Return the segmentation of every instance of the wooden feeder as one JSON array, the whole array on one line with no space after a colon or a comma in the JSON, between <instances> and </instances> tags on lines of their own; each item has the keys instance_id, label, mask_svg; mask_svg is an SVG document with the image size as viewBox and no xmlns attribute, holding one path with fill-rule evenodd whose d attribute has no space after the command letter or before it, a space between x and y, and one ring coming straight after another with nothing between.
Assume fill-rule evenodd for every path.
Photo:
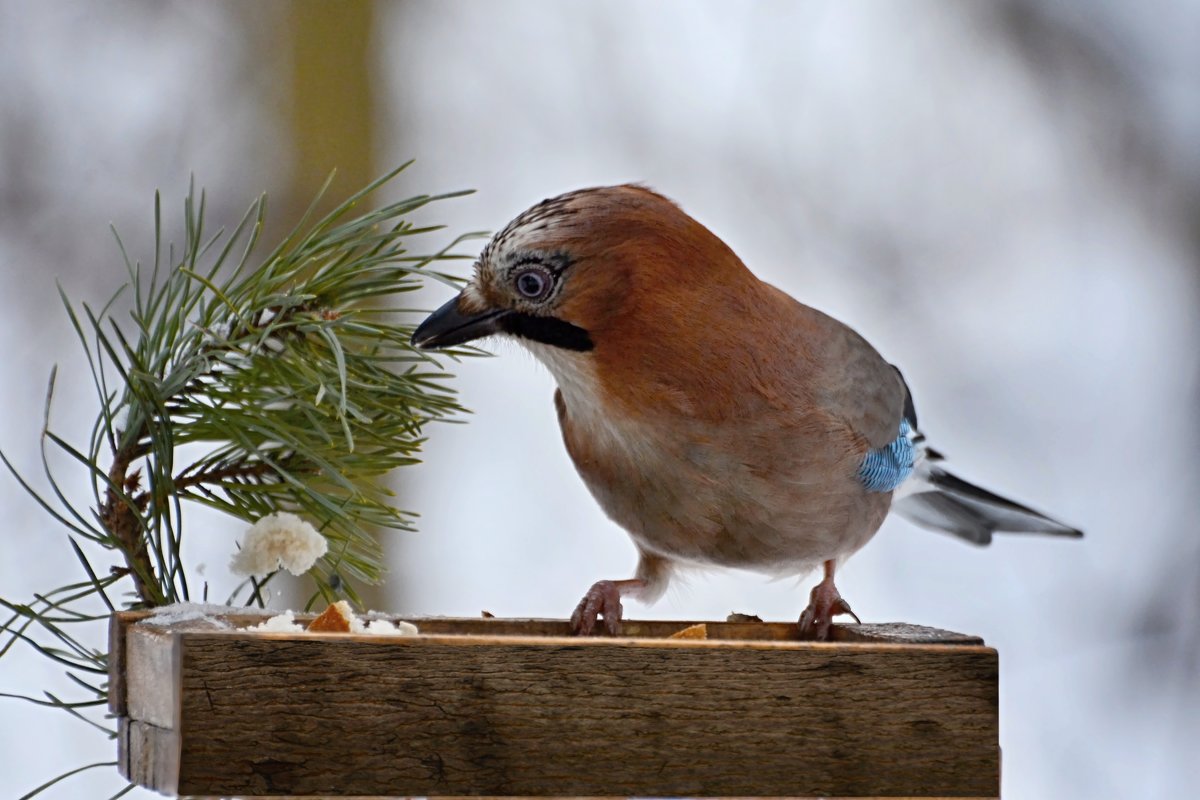
<instances>
[{"instance_id":1,"label":"wooden feeder","mask_svg":"<svg viewBox=\"0 0 1200 800\"><path fill-rule=\"evenodd\" d=\"M146 614L119 613L113 618L109 702L119 721L119 768L133 782L169 794L242 797L553 796L999 797L1000 763L998 740L998 654L977 638L911 625L837 625L834 643L794 642L794 623L625 622L622 638L571 638L562 621L486 619L411 619L422 635L410 637L218 630L139 624ZM229 616L234 625L260 621Z\"/></svg>"}]
</instances>

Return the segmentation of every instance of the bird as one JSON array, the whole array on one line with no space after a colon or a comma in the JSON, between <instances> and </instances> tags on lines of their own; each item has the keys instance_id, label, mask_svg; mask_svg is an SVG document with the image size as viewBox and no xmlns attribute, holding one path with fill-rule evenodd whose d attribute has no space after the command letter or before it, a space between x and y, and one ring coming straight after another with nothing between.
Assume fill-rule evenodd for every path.
<instances>
[{"instance_id":1,"label":"bird","mask_svg":"<svg viewBox=\"0 0 1200 800\"><path fill-rule=\"evenodd\" d=\"M553 401L567 454L602 510L632 538L639 558L632 578L596 581L571 615L571 630L580 635L620 633L624 598L654 603L681 569L696 566L740 568L779 578L824 570L797 622L797 638L824 641L832 635L834 616L856 616L835 585L836 570L873 537L890 511L977 545L988 545L996 532L1021 532L1080 538L1082 531L955 476L921 433L912 396L903 374L852 328L757 278L725 242L667 197L639 183L580 189L543 200L517 216L485 244L463 289L414 328L410 343L424 351L451 348L496 335L515 339L548 369L557 384Z\"/></svg>"}]
</instances>

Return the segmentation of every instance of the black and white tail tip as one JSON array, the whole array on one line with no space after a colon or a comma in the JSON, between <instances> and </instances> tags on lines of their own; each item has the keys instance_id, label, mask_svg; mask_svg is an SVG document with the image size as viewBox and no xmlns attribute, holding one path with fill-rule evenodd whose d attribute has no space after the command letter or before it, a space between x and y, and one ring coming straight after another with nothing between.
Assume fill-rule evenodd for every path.
<instances>
[{"instance_id":1,"label":"black and white tail tip","mask_svg":"<svg viewBox=\"0 0 1200 800\"><path fill-rule=\"evenodd\" d=\"M941 455L931 449L925 448L912 476L894 497L893 508L900 515L918 525L951 534L978 545L988 545L994 532L1043 534L1076 538L1084 536L1082 531L1053 519L1040 512L963 480L940 467Z\"/></svg>"}]
</instances>

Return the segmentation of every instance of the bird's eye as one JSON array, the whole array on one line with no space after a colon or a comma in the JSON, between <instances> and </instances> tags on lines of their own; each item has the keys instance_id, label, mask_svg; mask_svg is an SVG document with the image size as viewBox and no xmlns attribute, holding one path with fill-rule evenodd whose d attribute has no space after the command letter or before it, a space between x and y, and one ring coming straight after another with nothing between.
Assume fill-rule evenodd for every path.
<instances>
[{"instance_id":1,"label":"bird's eye","mask_svg":"<svg viewBox=\"0 0 1200 800\"><path fill-rule=\"evenodd\" d=\"M552 286L552 278L546 270L541 268L525 269L516 275L514 283L517 290L525 299L536 300L543 299L549 292Z\"/></svg>"}]
</instances>

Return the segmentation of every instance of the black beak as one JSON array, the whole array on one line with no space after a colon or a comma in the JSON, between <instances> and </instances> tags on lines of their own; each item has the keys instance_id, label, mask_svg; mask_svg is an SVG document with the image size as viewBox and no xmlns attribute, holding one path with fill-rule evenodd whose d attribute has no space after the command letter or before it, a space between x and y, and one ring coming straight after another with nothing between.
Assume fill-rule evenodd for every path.
<instances>
[{"instance_id":1,"label":"black beak","mask_svg":"<svg viewBox=\"0 0 1200 800\"><path fill-rule=\"evenodd\" d=\"M501 332L501 319L510 312L506 309L490 310L475 314L463 314L459 309L461 294L456 296L434 312L414 330L411 342L415 347L422 349L440 349L458 345Z\"/></svg>"}]
</instances>

